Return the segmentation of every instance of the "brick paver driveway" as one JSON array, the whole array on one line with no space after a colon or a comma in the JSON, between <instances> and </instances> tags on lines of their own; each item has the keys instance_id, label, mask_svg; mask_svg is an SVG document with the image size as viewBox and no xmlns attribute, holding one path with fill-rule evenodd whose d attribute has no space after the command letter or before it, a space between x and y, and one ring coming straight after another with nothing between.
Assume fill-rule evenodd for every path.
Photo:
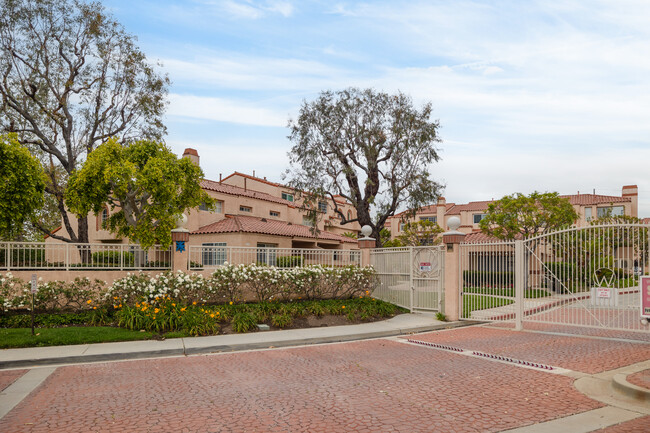
<instances>
[{"instance_id":1,"label":"brick paver driveway","mask_svg":"<svg viewBox=\"0 0 650 433\"><path fill-rule=\"evenodd\" d=\"M248 432L478 432L499 431L567 416L604 406L575 390L570 377L388 339L265 351L59 367L46 381L0 421L0 432L88 431L127 432L167 431ZM453 338L454 334L468 342L469 328L419 335L423 338ZM598 350L585 354L598 363ZM509 330L490 330L509 334Z\"/></svg>"}]
</instances>

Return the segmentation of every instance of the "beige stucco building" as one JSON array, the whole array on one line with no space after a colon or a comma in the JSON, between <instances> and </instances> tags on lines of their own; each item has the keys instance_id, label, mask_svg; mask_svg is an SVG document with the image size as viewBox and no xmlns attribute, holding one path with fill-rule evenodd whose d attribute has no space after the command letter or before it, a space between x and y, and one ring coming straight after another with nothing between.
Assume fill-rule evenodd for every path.
<instances>
[{"instance_id":1,"label":"beige stucco building","mask_svg":"<svg viewBox=\"0 0 650 433\"><path fill-rule=\"evenodd\" d=\"M386 226L391 231L391 239L395 239L402 231L405 223L427 219L440 225L443 229L447 229L447 220L452 216L460 217L461 223L459 231L468 234L474 234L468 240L481 237L479 225L480 220L485 216L489 205L493 201L479 201L463 204L447 203L444 197L440 197L436 204L424 207L419 210L414 218L405 218L404 212L390 218ZM638 217L638 190L637 185L622 186L622 192L620 196L612 196L593 194L586 194L562 195L561 197L568 199L574 208L579 217L575 224L579 227L588 225L591 220L609 214L613 216L622 215Z\"/></svg>"},{"instance_id":2,"label":"beige stucco building","mask_svg":"<svg viewBox=\"0 0 650 433\"><path fill-rule=\"evenodd\" d=\"M332 200L323 200L318 203L318 234L313 233L310 222L305 211L300 208L300 200L292 189L266 179L238 172L234 173L218 181L204 179L201 183L202 189L215 199L215 205L211 207L201 206L188 211L188 228L190 232L190 245L229 246L242 247L340 249L358 249L356 237L352 238L342 235L346 233L356 234L361 230L358 222L341 225L341 220L334 211L335 206ZM102 228L101 221L109 215L110 210L106 208L100 215L88 215L89 243L128 243L128 239L120 239ZM335 196L336 206L348 217L355 215L355 209L339 196ZM195 164L200 165L200 159L196 150L187 148L182 157L191 159ZM66 229L61 227L54 232L67 237ZM72 226L76 230L76 219L71 217ZM50 236L47 242L58 242Z\"/></svg>"}]
</instances>

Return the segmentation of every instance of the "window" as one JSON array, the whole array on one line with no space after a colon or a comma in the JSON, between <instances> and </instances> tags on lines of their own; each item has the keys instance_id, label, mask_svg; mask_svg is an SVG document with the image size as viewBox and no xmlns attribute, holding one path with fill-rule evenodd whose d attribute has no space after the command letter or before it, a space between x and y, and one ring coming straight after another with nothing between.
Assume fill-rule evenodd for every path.
<instances>
[{"instance_id":1,"label":"window","mask_svg":"<svg viewBox=\"0 0 650 433\"><path fill-rule=\"evenodd\" d=\"M287 193L286 192L282 192L282 199L292 202L294 201L294 197L293 194Z\"/></svg>"},{"instance_id":2,"label":"window","mask_svg":"<svg viewBox=\"0 0 650 433\"><path fill-rule=\"evenodd\" d=\"M314 226L314 223L312 219L311 219L307 216L303 216L303 225L309 226L312 227Z\"/></svg>"},{"instance_id":3,"label":"window","mask_svg":"<svg viewBox=\"0 0 650 433\"><path fill-rule=\"evenodd\" d=\"M348 210L347 213L347 220L351 220L352 218L352 214L351 210Z\"/></svg>"},{"instance_id":4,"label":"window","mask_svg":"<svg viewBox=\"0 0 650 433\"><path fill-rule=\"evenodd\" d=\"M218 213L222 213L223 211L223 202L221 201L215 201L214 205L212 207L208 207L205 203L201 203L199 207L199 210L205 211L209 211Z\"/></svg>"},{"instance_id":5,"label":"window","mask_svg":"<svg viewBox=\"0 0 650 433\"><path fill-rule=\"evenodd\" d=\"M486 217L486 214L474 214L473 216L473 220L474 224L478 224L480 221Z\"/></svg>"},{"instance_id":6,"label":"window","mask_svg":"<svg viewBox=\"0 0 650 433\"><path fill-rule=\"evenodd\" d=\"M399 230L400 232L404 231L405 225L405 223L400 223L399 226Z\"/></svg>"},{"instance_id":7,"label":"window","mask_svg":"<svg viewBox=\"0 0 650 433\"><path fill-rule=\"evenodd\" d=\"M102 210L101 217L101 224L103 225L107 220L109 216L108 210L109 209L105 208Z\"/></svg>"},{"instance_id":8,"label":"window","mask_svg":"<svg viewBox=\"0 0 650 433\"><path fill-rule=\"evenodd\" d=\"M269 213L271 217L280 217L280 212L275 211L271 210Z\"/></svg>"},{"instance_id":9,"label":"window","mask_svg":"<svg viewBox=\"0 0 650 433\"><path fill-rule=\"evenodd\" d=\"M240 205L240 208L239 208L241 212L245 212L250 213L252 212L252 208L247 206Z\"/></svg>"},{"instance_id":10,"label":"window","mask_svg":"<svg viewBox=\"0 0 650 433\"><path fill-rule=\"evenodd\" d=\"M226 243L203 243L202 254L202 260L203 266L218 266L222 265L226 262L227 258L227 254Z\"/></svg>"},{"instance_id":11,"label":"window","mask_svg":"<svg viewBox=\"0 0 650 433\"><path fill-rule=\"evenodd\" d=\"M592 218L592 209L591 207L587 207L586 209L585 207L585 219L586 221L590 221Z\"/></svg>"},{"instance_id":12,"label":"window","mask_svg":"<svg viewBox=\"0 0 650 433\"><path fill-rule=\"evenodd\" d=\"M624 207L622 206L613 206L609 207L598 207L597 210L597 214L598 218L618 216L620 216L624 215Z\"/></svg>"},{"instance_id":13,"label":"window","mask_svg":"<svg viewBox=\"0 0 650 433\"><path fill-rule=\"evenodd\" d=\"M327 211L327 203L323 201L319 201L318 204L318 210L321 212L326 213Z\"/></svg>"},{"instance_id":14,"label":"window","mask_svg":"<svg viewBox=\"0 0 650 433\"><path fill-rule=\"evenodd\" d=\"M429 221L433 223L436 223L437 221L437 217L435 216L428 216L426 217L420 217L420 221Z\"/></svg>"},{"instance_id":15,"label":"window","mask_svg":"<svg viewBox=\"0 0 650 433\"><path fill-rule=\"evenodd\" d=\"M278 245L277 244L263 243L257 243L257 264L265 264L271 266L275 266L276 264L277 249Z\"/></svg>"}]
</instances>

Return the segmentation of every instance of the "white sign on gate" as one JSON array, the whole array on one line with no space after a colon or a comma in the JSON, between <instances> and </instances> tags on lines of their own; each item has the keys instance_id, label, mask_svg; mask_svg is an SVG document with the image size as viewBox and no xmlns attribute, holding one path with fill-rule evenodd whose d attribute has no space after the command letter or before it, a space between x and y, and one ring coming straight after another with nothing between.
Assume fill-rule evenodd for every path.
<instances>
[{"instance_id":1,"label":"white sign on gate","mask_svg":"<svg viewBox=\"0 0 650 433\"><path fill-rule=\"evenodd\" d=\"M432 269L431 263L429 262L420 262L419 267L421 272L430 272Z\"/></svg>"},{"instance_id":2,"label":"white sign on gate","mask_svg":"<svg viewBox=\"0 0 650 433\"><path fill-rule=\"evenodd\" d=\"M612 289L608 287L598 287L597 289L596 287L597 294L597 298L607 298L607 299L611 298L612 294Z\"/></svg>"}]
</instances>

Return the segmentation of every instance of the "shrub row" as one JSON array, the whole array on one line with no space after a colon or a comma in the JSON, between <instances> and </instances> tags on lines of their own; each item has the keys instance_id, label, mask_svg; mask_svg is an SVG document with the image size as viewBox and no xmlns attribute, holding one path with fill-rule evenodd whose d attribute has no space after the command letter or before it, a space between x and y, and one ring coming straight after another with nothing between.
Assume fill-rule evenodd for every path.
<instances>
[{"instance_id":1,"label":"shrub row","mask_svg":"<svg viewBox=\"0 0 650 433\"><path fill-rule=\"evenodd\" d=\"M73 283L58 282L38 283L38 292L35 296L35 309L42 311L72 311L77 312L105 307L133 306L144 301L152 305L168 299L180 305L201 304L237 303L253 298L260 302L282 299L340 299L359 296L374 289L376 282L375 271L370 267L347 266L340 268L326 268L318 265L301 268L279 268L252 264L248 265L228 265L220 267L208 279L199 274L167 271L152 277L143 273L127 273L126 277L117 280L108 288L103 281L77 277ZM30 285L9 273L0 277L0 312L29 309L31 305Z\"/></svg>"}]
</instances>

